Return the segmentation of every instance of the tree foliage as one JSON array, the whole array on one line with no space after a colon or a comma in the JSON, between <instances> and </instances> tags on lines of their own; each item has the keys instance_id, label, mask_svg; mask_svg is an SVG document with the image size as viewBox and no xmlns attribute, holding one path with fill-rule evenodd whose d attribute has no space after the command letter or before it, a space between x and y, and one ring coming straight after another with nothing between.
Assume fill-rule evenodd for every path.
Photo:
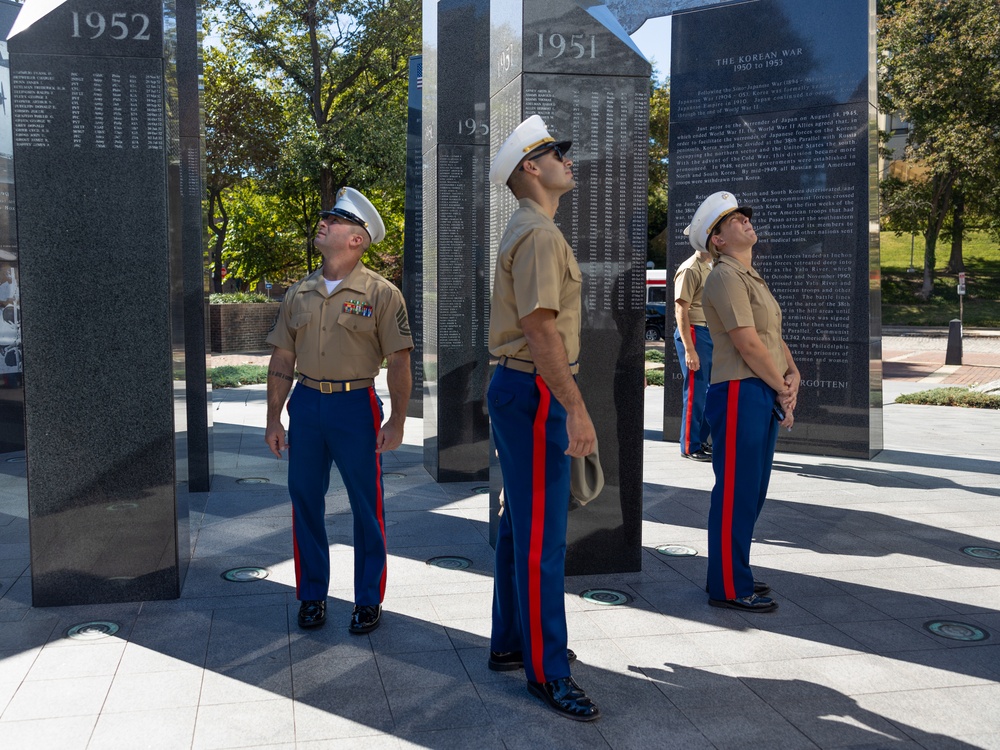
<instances>
[{"instance_id":1,"label":"tree foliage","mask_svg":"<svg viewBox=\"0 0 1000 750\"><path fill-rule=\"evenodd\" d=\"M279 158L285 127L283 111L278 101L265 89L255 84L247 66L219 47L208 47L204 53L204 72L206 147L206 180L208 204L208 226L214 238L211 254L213 265L213 284L216 291L221 291L222 281L223 255L230 219L225 192L247 179L264 179L273 169Z\"/></svg>"},{"instance_id":2,"label":"tree foliage","mask_svg":"<svg viewBox=\"0 0 1000 750\"><path fill-rule=\"evenodd\" d=\"M922 228L925 244L923 297L932 294L937 240L958 203L961 209L955 219L961 224L967 211L995 215L1000 208L1000 194L995 176L1000 159L1000 76L1000 4L990 0L881 0L878 19L880 75L879 102L882 111L898 111L910 125L905 157L919 162L926 172L921 184L907 188L910 197L924 205Z\"/></svg>"},{"instance_id":3,"label":"tree foliage","mask_svg":"<svg viewBox=\"0 0 1000 750\"><path fill-rule=\"evenodd\" d=\"M660 84L654 75L652 82L650 102L648 187L648 240L650 244L648 257L662 267L665 266L665 248L653 248L652 241L666 228L668 221L668 187L670 100L669 83Z\"/></svg>"},{"instance_id":4,"label":"tree foliage","mask_svg":"<svg viewBox=\"0 0 1000 750\"><path fill-rule=\"evenodd\" d=\"M308 272L320 262L313 245L319 209L333 206L338 189L348 184L361 190L379 209L389 229L386 240L374 249L365 261L392 278L398 278L402 245L402 216L406 135L408 58L420 50L420 3L416 0L289 0L262 4L253 0L207 0L205 10L228 55L238 62L252 87L267 94L280 106L282 129L278 151L265 175L256 174L259 190L282 202L282 218L295 233L295 246Z\"/></svg>"}]
</instances>

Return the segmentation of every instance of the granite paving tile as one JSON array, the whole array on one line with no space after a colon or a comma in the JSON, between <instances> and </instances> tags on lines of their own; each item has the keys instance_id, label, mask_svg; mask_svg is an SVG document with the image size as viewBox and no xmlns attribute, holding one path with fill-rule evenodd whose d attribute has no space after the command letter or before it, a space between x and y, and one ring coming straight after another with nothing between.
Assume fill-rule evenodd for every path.
<instances>
[{"instance_id":1,"label":"granite paving tile","mask_svg":"<svg viewBox=\"0 0 1000 750\"><path fill-rule=\"evenodd\" d=\"M191 747L198 710L196 706L131 711L123 713L102 712L95 726L88 746L89 750L134 750L138 747L148 750L174 750Z\"/></svg>"}]
</instances>

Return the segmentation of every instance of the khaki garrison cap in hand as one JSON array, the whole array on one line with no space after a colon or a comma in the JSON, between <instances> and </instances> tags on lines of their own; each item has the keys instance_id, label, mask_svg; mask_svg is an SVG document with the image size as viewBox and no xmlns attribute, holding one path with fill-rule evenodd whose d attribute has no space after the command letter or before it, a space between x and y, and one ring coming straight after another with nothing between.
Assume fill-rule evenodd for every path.
<instances>
[{"instance_id":1,"label":"khaki garrison cap in hand","mask_svg":"<svg viewBox=\"0 0 1000 750\"><path fill-rule=\"evenodd\" d=\"M735 196L728 192L716 192L705 199L696 211L690 224L684 230L684 235L689 237L689 241L692 247L701 252L709 252L708 239L719 221L734 212L740 212L748 218L752 218L752 209L747 206L740 206Z\"/></svg>"},{"instance_id":2,"label":"khaki garrison cap in hand","mask_svg":"<svg viewBox=\"0 0 1000 750\"><path fill-rule=\"evenodd\" d=\"M334 207L328 211L321 211L319 215L323 217L334 216L344 219L360 226L366 230L370 237L372 245L385 239L386 232L384 224L378 212L370 201L356 189L349 187L345 187L340 190Z\"/></svg>"},{"instance_id":3,"label":"khaki garrison cap in hand","mask_svg":"<svg viewBox=\"0 0 1000 750\"><path fill-rule=\"evenodd\" d=\"M512 174L524 158L535 152L542 151L557 147L564 153L571 147L572 141L557 141L550 134L542 118L537 115L532 115L517 126L498 151L493 161L489 176L490 182L499 185L505 185Z\"/></svg>"}]
</instances>

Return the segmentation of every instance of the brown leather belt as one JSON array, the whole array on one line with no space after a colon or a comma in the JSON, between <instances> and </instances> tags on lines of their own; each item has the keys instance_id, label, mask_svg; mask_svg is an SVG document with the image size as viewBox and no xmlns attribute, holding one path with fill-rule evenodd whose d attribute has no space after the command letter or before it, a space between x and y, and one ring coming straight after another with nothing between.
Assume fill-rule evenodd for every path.
<instances>
[{"instance_id":1,"label":"brown leather belt","mask_svg":"<svg viewBox=\"0 0 1000 750\"><path fill-rule=\"evenodd\" d=\"M325 394L344 392L369 388L374 384L374 380L370 378L353 380L337 381L339 380L329 381L317 380L304 375L300 373L298 382L307 387L317 390Z\"/></svg>"},{"instance_id":2,"label":"brown leather belt","mask_svg":"<svg viewBox=\"0 0 1000 750\"><path fill-rule=\"evenodd\" d=\"M535 366L534 362L510 357L505 355L499 357L498 365L510 369L520 372L531 374L537 374L537 370ZM579 362L574 362L569 364L571 374L576 375L579 370Z\"/></svg>"}]
</instances>

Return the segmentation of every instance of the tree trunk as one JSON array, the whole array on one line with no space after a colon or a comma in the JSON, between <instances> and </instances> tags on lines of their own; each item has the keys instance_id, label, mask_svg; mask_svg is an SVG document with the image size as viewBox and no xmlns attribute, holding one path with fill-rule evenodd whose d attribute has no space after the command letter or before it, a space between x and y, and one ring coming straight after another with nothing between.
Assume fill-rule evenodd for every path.
<instances>
[{"instance_id":1,"label":"tree trunk","mask_svg":"<svg viewBox=\"0 0 1000 750\"><path fill-rule=\"evenodd\" d=\"M951 206L951 199L957 174L953 171L948 173L933 176L932 194L928 224L925 232L924 275L923 286L918 296L922 300L928 300L933 293L934 270L936 262L936 244Z\"/></svg>"},{"instance_id":2,"label":"tree trunk","mask_svg":"<svg viewBox=\"0 0 1000 750\"><path fill-rule=\"evenodd\" d=\"M222 188L209 187L209 203L208 222L209 228L214 236L214 240L211 252L211 257L213 264L212 287L216 293L221 293L224 280L222 276L223 259L222 255L228 224L228 216L222 198ZM218 206L221 222L216 222L216 206Z\"/></svg>"},{"instance_id":3,"label":"tree trunk","mask_svg":"<svg viewBox=\"0 0 1000 750\"><path fill-rule=\"evenodd\" d=\"M954 192L953 207L953 220L951 240L951 251L950 258L945 270L949 273L956 274L965 270L963 251L964 218L965 204L964 195L960 188Z\"/></svg>"}]
</instances>

